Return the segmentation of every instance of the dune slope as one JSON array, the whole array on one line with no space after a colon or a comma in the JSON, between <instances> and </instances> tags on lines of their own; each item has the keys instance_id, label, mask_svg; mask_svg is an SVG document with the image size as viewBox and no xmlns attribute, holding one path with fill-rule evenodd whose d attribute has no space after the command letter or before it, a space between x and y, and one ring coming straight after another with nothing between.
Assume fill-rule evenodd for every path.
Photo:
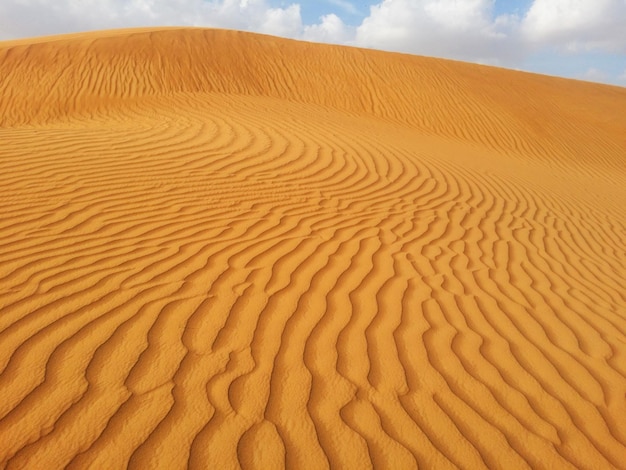
<instances>
[{"instance_id":1,"label":"dune slope","mask_svg":"<svg viewBox=\"0 0 626 470\"><path fill-rule=\"evenodd\" d=\"M222 30L167 29L105 32L0 43L0 453L1 468L443 468L626 468L626 133L626 89L434 59L301 42Z\"/></svg>"}]
</instances>

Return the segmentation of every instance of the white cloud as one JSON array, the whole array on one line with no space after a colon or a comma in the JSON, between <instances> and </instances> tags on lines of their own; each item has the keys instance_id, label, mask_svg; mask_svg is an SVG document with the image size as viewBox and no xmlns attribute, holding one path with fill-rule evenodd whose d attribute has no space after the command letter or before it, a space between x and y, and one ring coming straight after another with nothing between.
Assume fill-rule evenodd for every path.
<instances>
[{"instance_id":1,"label":"white cloud","mask_svg":"<svg viewBox=\"0 0 626 470\"><path fill-rule=\"evenodd\" d=\"M385 0L371 7L370 14L357 29L355 43L362 46L396 50L429 55L435 55L468 60L473 60L500 63L512 62L523 51L518 47L511 47L518 27L519 19L513 15L495 17L493 12L494 0L466 0L461 2L454 0Z\"/></svg>"},{"instance_id":2,"label":"white cloud","mask_svg":"<svg viewBox=\"0 0 626 470\"><path fill-rule=\"evenodd\" d=\"M292 5L286 8L271 8L266 10L262 16L262 21L257 31L264 33L288 37L296 37L302 32L302 22L299 5Z\"/></svg>"},{"instance_id":3,"label":"white cloud","mask_svg":"<svg viewBox=\"0 0 626 470\"><path fill-rule=\"evenodd\" d=\"M569 52L577 52L595 50L600 50L612 52L626 52L626 0L535 0L523 20L522 31L526 40L540 46L550 45Z\"/></svg>"},{"instance_id":4,"label":"white cloud","mask_svg":"<svg viewBox=\"0 0 626 470\"><path fill-rule=\"evenodd\" d=\"M339 43L349 43L354 35L353 28L348 27L337 15L333 14L322 16L321 23L304 27L304 31L302 37L303 39L316 42Z\"/></svg>"},{"instance_id":5,"label":"white cloud","mask_svg":"<svg viewBox=\"0 0 626 470\"><path fill-rule=\"evenodd\" d=\"M420 2L412 2L418 5L422 3L424 12L428 21L431 21L440 26L451 31L462 31L483 30L488 29L491 21L491 11L493 7L493 0L468 0L461 2L450 0L428 0ZM395 3L387 1L390 6Z\"/></svg>"},{"instance_id":6,"label":"white cloud","mask_svg":"<svg viewBox=\"0 0 626 470\"><path fill-rule=\"evenodd\" d=\"M219 27L255 31L278 35L295 37L301 34L303 28L299 5L293 3L283 8L272 8L267 0L69 0L0 0L0 33L4 38L34 36L69 32L123 27L171 25Z\"/></svg>"}]
</instances>

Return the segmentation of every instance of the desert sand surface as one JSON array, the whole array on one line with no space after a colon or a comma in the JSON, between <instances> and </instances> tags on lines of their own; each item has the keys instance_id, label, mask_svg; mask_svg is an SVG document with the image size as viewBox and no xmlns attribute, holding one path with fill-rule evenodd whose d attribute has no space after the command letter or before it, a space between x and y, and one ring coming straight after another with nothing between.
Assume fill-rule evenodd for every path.
<instances>
[{"instance_id":1,"label":"desert sand surface","mask_svg":"<svg viewBox=\"0 0 626 470\"><path fill-rule=\"evenodd\" d=\"M260 469L559 468L603 469L626 468L626 89L429 58L294 41L228 30L174 29L100 32L0 43L0 467L9 469L228 468Z\"/></svg>"}]
</instances>

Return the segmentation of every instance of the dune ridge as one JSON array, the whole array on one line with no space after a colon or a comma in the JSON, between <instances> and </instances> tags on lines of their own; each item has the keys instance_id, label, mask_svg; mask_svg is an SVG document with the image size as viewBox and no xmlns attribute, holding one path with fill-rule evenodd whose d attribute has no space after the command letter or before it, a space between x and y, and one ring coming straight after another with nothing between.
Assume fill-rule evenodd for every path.
<instances>
[{"instance_id":1,"label":"dune ridge","mask_svg":"<svg viewBox=\"0 0 626 470\"><path fill-rule=\"evenodd\" d=\"M626 185L626 89L449 61L301 42L225 30L168 29L106 32L0 44L0 352L0 462L2 468L503 468L626 468Z\"/></svg>"}]
</instances>

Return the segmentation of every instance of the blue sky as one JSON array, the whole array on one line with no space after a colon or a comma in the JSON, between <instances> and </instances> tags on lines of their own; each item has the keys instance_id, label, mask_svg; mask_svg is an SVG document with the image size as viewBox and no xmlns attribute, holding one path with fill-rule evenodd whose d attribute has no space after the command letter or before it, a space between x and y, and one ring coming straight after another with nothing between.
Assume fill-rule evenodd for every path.
<instances>
[{"instance_id":1,"label":"blue sky","mask_svg":"<svg viewBox=\"0 0 626 470\"><path fill-rule=\"evenodd\" d=\"M380 0L376 1L338 0L11 0L0 0L0 40L101 29L146 26L200 26L238 29L299 39L389 50L475 62L534 72L626 86L626 0Z\"/></svg>"},{"instance_id":2,"label":"blue sky","mask_svg":"<svg viewBox=\"0 0 626 470\"><path fill-rule=\"evenodd\" d=\"M353 1L353 2L338 0L340 1L319 0L317 1L300 1L302 15L305 23L310 24L317 22L319 18L328 13L333 13L339 16L347 22L355 25L360 24L362 20L366 17L369 12L370 6L378 2L370 1ZM274 2L280 4L285 4L289 2Z\"/></svg>"},{"instance_id":3,"label":"blue sky","mask_svg":"<svg viewBox=\"0 0 626 470\"><path fill-rule=\"evenodd\" d=\"M359 24L369 13L370 6L380 3L376 1L319 0L315 1L307 0L301 0L299 3L301 7L301 11L304 22L308 24L313 24L322 16L329 13L335 13L347 22L352 22L353 26ZM494 14L499 15L505 13L525 12L532 3L532 0L496 0L494 6ZM286 6L292 2L280 1L273 1L273 6L282 7Z\"/></svg>"}]
</instances>

